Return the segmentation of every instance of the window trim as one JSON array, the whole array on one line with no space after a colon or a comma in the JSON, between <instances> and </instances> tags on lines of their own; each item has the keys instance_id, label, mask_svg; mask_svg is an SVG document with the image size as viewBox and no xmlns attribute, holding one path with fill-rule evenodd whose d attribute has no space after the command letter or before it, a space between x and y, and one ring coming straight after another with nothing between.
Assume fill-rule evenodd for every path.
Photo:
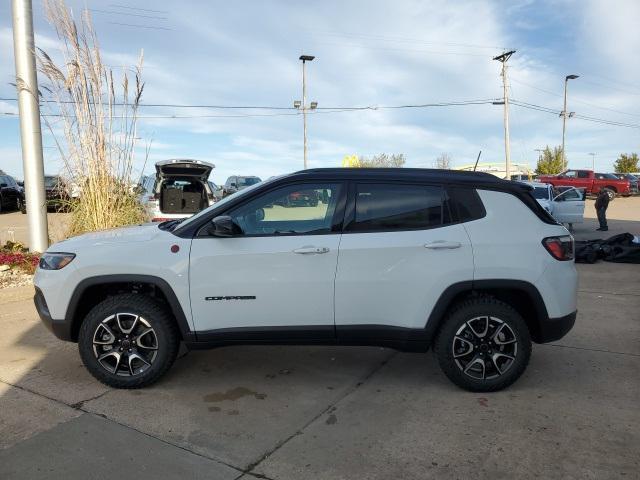
<instances>
[{"instance_id":1,"label":"window trim","mask_svg":"<svg viewBox=\"0 0 640 480\"><path fill-rule=\"evenodd\" d=\"M302 236L334 235L342 233L344 218L347 193L347 182L340 180L325 180L320 179L316 180L292 181L275 185L271 188L257 192L241 202L232 205L210 218L199 227L193 238L214 238L218 239L233 238L256 238ZM208 233L207 230L209 224L215 217L226 215L232 210L240 208L253 201L260 196L266 195L278 189L301 185L317 185L320 184L334 184L340 186L340 194L337 200L336 207L331 222L330 231L302 233L246 234L224 237L217 237Z\"/></svg>"},{"instance_id":2,"label":"window trim","mask_svg":"<svg viewBox=\"0 0 640 480\"><path fill-rule=\"evenodd\" d=\"M434 182L414 182L387 180L366 180L355 180L350 182L349 189L349 194L342 233L345 234L362 234L392 232L419 231L424 231L447 227L461 223L458 218L458 212L454 212L450 207L444 196L446 193L448 196L448 188L456 186ZM432 187L440 188L442 193L442 224L423 227L389 228L379 228L367 230L349 230L355 223L357 184L373 185L371 184L386 185ZM446 207L449 211L450 223L444 223L444 210Z\"/></svg>"}]
</instances>

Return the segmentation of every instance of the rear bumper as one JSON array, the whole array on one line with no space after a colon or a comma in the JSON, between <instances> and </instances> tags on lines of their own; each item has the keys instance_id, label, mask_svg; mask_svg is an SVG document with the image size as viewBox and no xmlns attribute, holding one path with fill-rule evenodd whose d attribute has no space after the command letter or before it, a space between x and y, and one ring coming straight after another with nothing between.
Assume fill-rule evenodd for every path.
<instances>
[{"instance_id":1,"label":"rear bumper","mask_svg":"<svg viewBox=\"0 0 640 480\"><path fill-rule=\"evenodd\" d=\"M38 314L42 322L48 330L52 332L59 339L67 341L73 341L71 331L71 324L65 320L57 320L52 318L45 299L41 291L36 286L34 298L34 303Z\"/></svg>"},{"instance_id":2,"label":"rear bumper","mask_svg":"<svg viewBox=\"0 0 640 480\"><path fill-rule=\"evenodd\" d=\"M554 318L549 318L540 322L539 327L538 343L546 343L558 340L565 336L574 326L577 314L577 310L571 313L562 317Z\"/></svg>"}]
</instances>

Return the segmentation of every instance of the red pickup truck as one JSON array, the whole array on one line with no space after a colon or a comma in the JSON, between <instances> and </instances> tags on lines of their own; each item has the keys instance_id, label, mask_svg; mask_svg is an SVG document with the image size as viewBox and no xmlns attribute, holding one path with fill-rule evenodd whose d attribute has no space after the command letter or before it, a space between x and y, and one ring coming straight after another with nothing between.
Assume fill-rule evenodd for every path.
<instances>
[{"instance_id":1,"label":"red pickup truck","mask_svg":"<svg viewBox=\"0 0 640 480\"><path fill-rule=\"evenodd\" d=\"M611 200L618 194L625 196L631 195L629 180L620 179L614 175L609 173L596 173L591 170L568 170L557 175L542 175L537 178L539 182L550 184L555 187L564 186L570 186L585 189L587 194L596 194L605 189Z\"/></svg>"}]
</instances>

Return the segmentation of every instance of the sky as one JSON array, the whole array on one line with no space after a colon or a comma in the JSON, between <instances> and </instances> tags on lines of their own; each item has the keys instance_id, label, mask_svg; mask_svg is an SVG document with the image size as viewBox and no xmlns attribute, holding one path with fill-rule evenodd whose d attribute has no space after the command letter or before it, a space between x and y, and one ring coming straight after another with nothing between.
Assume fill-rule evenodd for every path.
<instances>
[{"instance_id":1,"label":"sky","mask_svg":"<svg viewBox=\"0 0 640 480\"><path fill-rule=\"evenodd\" d=\"M575 117L567 120L566 150L570 168L591 167L593 152L597 171L610 171L619 153L640 151L640 4L639 0L493 1L400 0L326 1L220 1L68 0L77 20L89 8L105 61L117 72L133 67L142 49L144 58L142 103L157 104L290 107L302 97L301 54L316 55L307 65L307 99L325 108L372 107L367 109L343 111L320 110L308 116L308 155L310 167L339 167L345 155L371 156L380 153L404 153L409 167L432 167L439 154L448 153L455 167L473 163L482 149L481 162L504 162L503 106L490 104L417 108L381 108L501 98L500 63L491 59L506 50L517 50L508 63L509 99L561 112L565 75L581 75L569 82L568 110L597 122ZM303 168L303 121L297 110L280 110L144 107L140 111L134 175L153 172L156 161L171 158L195 158L216 164L211 180L222 184L229 175L257 175L265 178ZM16 97L10 1L0 3L0 99L0 144L0 169L22 179L22 162ZM562 144L562 122L557 113L510 105L511 162L535 166L539 148ZM55 57L61 46L45 17L41 0L33 0L36 44ZM51 134L43 125L46 174L61 173L62 163ZM604 125L600 120L632 126Z\"/></svg>"}]
</instances>

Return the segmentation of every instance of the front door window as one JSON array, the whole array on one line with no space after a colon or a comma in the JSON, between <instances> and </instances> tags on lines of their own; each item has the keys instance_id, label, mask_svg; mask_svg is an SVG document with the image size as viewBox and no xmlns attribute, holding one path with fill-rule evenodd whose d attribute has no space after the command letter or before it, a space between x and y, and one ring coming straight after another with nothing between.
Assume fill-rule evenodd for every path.
<instances>
[{"instance_id":1,"label":"front door window","mask_svg":"<svg viewBox=\"0 0 640 480\"><path fill-rule=\"evenodd\" d=\"M244 236L266 236L294 234L300 235L324 233L330 233L341 188L341 184L298 184L279 188L264 194L227 213L242 230Z\"/></svg>"}]
</instances>

